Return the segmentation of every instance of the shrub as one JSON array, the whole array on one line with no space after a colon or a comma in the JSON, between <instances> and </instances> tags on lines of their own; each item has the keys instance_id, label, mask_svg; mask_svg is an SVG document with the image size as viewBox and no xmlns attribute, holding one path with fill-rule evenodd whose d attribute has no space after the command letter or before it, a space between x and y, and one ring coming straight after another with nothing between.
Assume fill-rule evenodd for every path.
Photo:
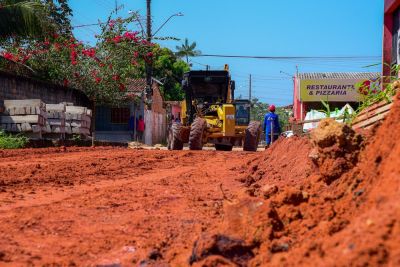
<instances>
[{"instance_id":1,"label":"shrub","mask_svg":"<svg viewBox=\"0 0 400 267\"><path fill-rule=\"evenodd\" d=\"M6 134L5 132L0 130L0 149L16 149L26 147L24 146L28 143L28 139L26 137L22 136L14 136L10 134Z\"/></svg>"}]
</instances>

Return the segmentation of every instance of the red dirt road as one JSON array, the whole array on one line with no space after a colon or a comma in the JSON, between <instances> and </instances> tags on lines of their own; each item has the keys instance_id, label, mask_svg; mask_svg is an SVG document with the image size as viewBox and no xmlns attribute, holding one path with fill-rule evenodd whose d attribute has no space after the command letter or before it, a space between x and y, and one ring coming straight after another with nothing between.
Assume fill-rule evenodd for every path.
<instances>
[{"instance_id":1,"label":"red dirt road","mask_svg":"<svg viewBox=\"0 0 400 267\"><path fill-rule=\"evenodd\" d=\"M251 153L240 152L192 151L171 152L105 148L87 149L38 149L14 151L0 151L0 266L187 266L200 267L233 266L237 267L274 266L400 266L400 143L398 137L400 130L400 93L390 114L381 125L372 130L368 138L357 135L348 127L331 120L325 121L308 137L280 139L265 152Z\"/></svg>"},{"instance_id":2,"label":"red dirt road","mask_svg":"<svg viewBox=\"0 0 400 267\"><path fill-rule=\"evenodd\" d=\"M103 148L89 149L69 149L65 151L58 149L36 149L16 151L0 151L0 265L43 265L47 264L79 266L120 264L124 266L151 263L151 259L156 260L157 266L168 264L172 266L187 265L194 242L201 232L222 221L222 204L225 197L239 191L241 184L235 178L238 174L234 167L243 165L245 158L252 158L255 154L213 152L209 151L197 152L142 151L136 150Z\"/></svg>"}]
</instances>

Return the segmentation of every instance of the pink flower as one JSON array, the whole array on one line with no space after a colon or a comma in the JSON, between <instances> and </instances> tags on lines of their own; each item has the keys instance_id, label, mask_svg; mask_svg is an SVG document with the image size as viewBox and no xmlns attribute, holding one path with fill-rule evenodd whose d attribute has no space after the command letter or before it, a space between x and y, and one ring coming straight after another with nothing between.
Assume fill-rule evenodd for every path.
<instances>
[{"instance_id":1,"label":"pink flower","mask_svg":"<svg viewBox=\"0 0 400 267\"><path fill-rule=\"evenodd\" d=\"M113 75L112 78L115 82L116 81L120 79L120 76L118 75Z\"/></svg>"},{"instance_id":2,"label":"pink flower","mask_svg":"<svg viewBox=\"0 0 400 267\"><path fill-rule=\"evenodd\" d=\"M24 56L22 60L23 64L24 63L30 59L32 55L33 54L28 54Z\"/></svg>"},{"instance_id":3,"label":"pink flower","mask_svg":"<svg viewBox=\"0 0 400 267\"><path fill-rule=\"evenodd\" d=\"M125 38L129 40L135 40L136 38L137 32L125 32L123 36Z\"/></svg>"},{"instance_id":4,"label":"pink flower","mask_svg":"<svg viewBox=\"0 0 400 267\"><path fill-rule=\"evenodd\" d=\"M12 53L8 52L3 52L3 55L1 55L5 58L9 60L14 61L14 55Z\"/></svg>"},{"instance_id":5,"label":"pink flower","mask_svg":"<svg viewBox=\"0 0 400 267\"><path fill-rule=\"evenodd\" d=\"M77 63L77 58L78 54L75 50L71 50L70 58L72 63L72 65L76 65Z\"/></svg>"},{"instance_id":6,"label":"pink flower","mask_svg":"<svg viewBox=\"0 0 400 267\"><path fill-rule=\"evenodd\" d=\"M115 36L112 40L116 45L118 43L121 42L122 36L118 35L119 36Z\"/></svg>"},{"instance_id":7,"label":"pink flower","mask_svg":"<svg viewBox=\"0 0 400 267\"><path fill-rule=\"evenodd\" d=\"M95 81L96 83L100 83L102 79L99 77L95 77Z\"/></svg>"},{"instance_id":8,"label":"pink flower","mask_svg":"<svg viewBox=\"0 0 400 267\"><path fill-rule=\"evenodd\" d=\"M137 58L139 57L139 52L137 51L134 52L134 57Z\"/></svg>"},{"instance_id":9,"label":"pink flower","mask_svg":"<svg viewBox=\"0 0 400 267\"><path fill-rule=\"evenodd\" d=\"M69 84L69 80L64 78L63 83L63 84L66 88Z\"/></svg>"},{"instance_id":10,"label":"pink flower","mask_svg":"<svg viewBox=\"0 0 400 267\"><path fill-rule=\"evenodd\" d=\"M95 57L96 53L95 49L93 48L89 48L91 49L84 49L82 50L82 54L88 57L93 58Z\"/></svg>"},{"instance_id":11,"label":"pink flower","mask_svg":"<svg viewBox=\"0 0 400 267\"><path fill-rule=\"evenodd\" d=\"M43 43L45 46L49 46L50 45L50 41L46 38L44 43Z\"/></svg>"},{"instance_id":12,"label":"pink flower","mask_svg":"<svg viewBox=\"0 0 400 267\"><path fill-rule=\"evenodd\" d=\"M121 91L125 91L126 88L124 84L120 83L119 86L119 90Z\"/></svg>"},{"instance_id":13,"label":"pink flower","mask_svg":"<svg viewBox=\"0 0 400 267\"><path fill-rule=\"evenodd\" d=\"M147 55L147 57L151 57L149 58L153 57L153 53L152 52L148 52Z\"/></svg>"},{"instance_id":14,"label":"pink flower","mask_svg":"<svg viewBox=\"0 0 400 267\"><path fill-rule=\"evenodd\" d=\"M115 26L116 22L115 20L110 20L108 26L109 24L109 26L111 29Z\"/></svg>"},{"instance_id":15,"label":"pink flower","mask_svg":"<svg viewBox=\"0 0 400 267\"><path fill-rule=\"evenodd\" d=\"M60 51L61 47L60 44L56 43L55 42L54 47L56 51Z\"/></svg>"}]
</instances>

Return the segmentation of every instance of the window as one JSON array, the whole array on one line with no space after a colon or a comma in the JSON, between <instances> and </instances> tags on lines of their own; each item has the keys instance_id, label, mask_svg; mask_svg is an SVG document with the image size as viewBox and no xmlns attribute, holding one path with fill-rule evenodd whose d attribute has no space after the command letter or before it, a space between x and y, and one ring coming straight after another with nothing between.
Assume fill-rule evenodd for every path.
<instances>
[{"instance_id":1,"label":"window","mask_svg":"<svg viewBox=\"0 0 400 267\"><path fill-rule=\"evenodd\" d=\"M392 64L398 64L400 63L399 60L400 54L399 56L400 49L399 45L400 41L399 35L400 31L400 8L393 13L393 30L392 49Z\"/></svg>"},{"instance_id":2,"label":"window","mask_svg":"<svg viewBox=\"0 0 400 267\"><path fill-rule=\"evenodd\" d=\"M128 108L112 108L111 111L111 123L114 124L128 124L129 122L130 113L130 109Z\"/></svg>"}]
</instances>

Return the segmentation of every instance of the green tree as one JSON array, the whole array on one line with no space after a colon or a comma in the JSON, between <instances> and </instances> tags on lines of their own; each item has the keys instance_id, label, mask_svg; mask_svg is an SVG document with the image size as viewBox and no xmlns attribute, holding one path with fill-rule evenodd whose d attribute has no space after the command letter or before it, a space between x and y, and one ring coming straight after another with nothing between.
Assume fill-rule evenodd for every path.
<instances>
[{"instance_id":1,"label":"green tree","mask_svg":"<svg viewBox=\"0 0 400 267\"><path fill-rule=\"evenodd\" d=\"M26 1L20 0L0 0L0 38L4 40L17 35L20 38L36 37L43 36L48 30L52 28L52 25L48 18L46 11L46 5L37 0Z\"/></svg>"},{"instance_id":2,"label":"green tree","mask_svg":"<svg viewBox=\"0 0 400 267\"><path fill-rule=\"evenodd\" d=\"M72 35L72 33L71 18L73 14L71 9L68 4L68 0L44 0L47 5L48 13L49 13L50 21L55 25L57 33L64 35Z\"/></svg>"},{"instance_id":3,"label":"green tree","mask_svg":"<svg viewBox=\"0 0 400 267\"><path fill-rule=\"evenodd\" d=\"M196 42L189 44L189 40L186 38L184 43L180 46L176 46L177 51L176 54L177 56L182 58L186 58L186 63L189 63L189 57L193 57L201 55L201 51L195 49L197 45Z\"/></svg>"},{"instance_id":4,"label":"green tree","mask_svg":"<svg viewBox=\"0 0 400 267\"><path fill-rule=\"evenodd\" d=\"M175 100L179 101L184 99L184 93L181 86L181 82L184 72L191 70L188 64L178 58L170 49L166 48L161 48L156 44L154 51L155 58L153 68L153 76L161 80L165 84L161 87L165 100Z\"/></svg>"},{"instance_id":5,"label":"green tree","mask_svg":"<svg viewBox=\"0 0 400 267\"><path fill-rule=\"evenodd\" d=\"M261 102L256 98L252 98L251 103L252 103L251 114L251 120L254 120L262 122L266 113L268 112L269 104Z\"/></svg>"}]
</instances>

